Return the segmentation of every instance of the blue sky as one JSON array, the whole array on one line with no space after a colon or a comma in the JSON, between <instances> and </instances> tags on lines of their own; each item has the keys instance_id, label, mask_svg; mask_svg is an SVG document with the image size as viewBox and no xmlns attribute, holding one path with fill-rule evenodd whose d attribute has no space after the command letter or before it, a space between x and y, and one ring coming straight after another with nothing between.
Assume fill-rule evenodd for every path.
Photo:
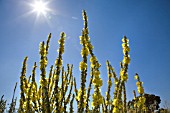
<instances>
[{"instance_id":1,"label":"blue sky","mask_svg":"<svg viewBox=\"0 0 170 113\"><path fill-rule=\"evenodd\" d=\"M41 15L38 19L36 13L27 13L32 10L28 3L31 3L35 0L0 0L0 46L1 50L0 59L0 96L4 94L6 99L10 101L15 83L19 81L20 74L23 60L25 56L29 56L27 76L31 75L31 69L35 61L39 62L38 46L40 42L46 40L49 33L52 33L52 37L49 56L48 54L49 62L49 68L54 62L57 56L58 45L57 41L60 35L60 32L64 31L67 35L65 53L63 56L65 66L67 63L74 64L74 75L78 81L80 80L79 63L81 60L80 50L81 52L81 46L79 43L79 37L83 28L82 11L84 8L87 12L89 21L89 28L91 40L95 48L94 49L95 54L102 65L101 70L103 80L107 82L106 60L109 60L118 74L120 69L119 64L123 57L121 45L121 38L125 35L129 38L131 51L130 53L131 57L131 63L129 67L129 80L127 84L127 92L128 100L133 98L132 92L136 87L134 77L135 73L138 73L144 83L145 93L154 94L160 96L162 101L166 100L170 102L170 65L170 21L170 0L144 0L140 1L134 0L93 0L89 1L85 0L48 0L49 2L48 7L54 11L48 12L46 18ZM106 87L105 82L102 88L103 94L104 94ZM19 98L19 85L18 85L16 97L17 95ZM39 78L38 71L37 72L37 80Z\"/></svg>"}]
</instances>

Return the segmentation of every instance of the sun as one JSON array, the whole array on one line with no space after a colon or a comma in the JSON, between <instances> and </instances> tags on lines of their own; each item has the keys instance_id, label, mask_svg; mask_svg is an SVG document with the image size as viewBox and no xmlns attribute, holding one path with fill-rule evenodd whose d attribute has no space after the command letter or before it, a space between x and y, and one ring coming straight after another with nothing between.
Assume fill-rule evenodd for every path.
<instances>
[{"instance_id":1,"label":"sun","mask_svg":"<svg viewBox=\"0 0 170 113\"><path fill-rule=\"evenodd\" d=\"M50 10L47 5L48 5L48 2L45 2L41 0L36 0L35 2L31 4L31 6L33 10L32 11L36 13L37 13L38 16L43 15L45 16L47 13L47 12L51 11Z\"/></svg>"}]
</instances>

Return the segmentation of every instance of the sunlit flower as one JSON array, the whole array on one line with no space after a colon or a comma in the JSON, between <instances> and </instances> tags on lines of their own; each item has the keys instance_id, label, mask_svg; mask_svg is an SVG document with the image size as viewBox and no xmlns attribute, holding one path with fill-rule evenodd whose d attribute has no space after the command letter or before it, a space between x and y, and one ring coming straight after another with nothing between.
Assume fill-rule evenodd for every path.
<instances>
[{"instance_id":1,"label":"sunlit flower","mask_svg":"<svg viewBox=\"0 0 170 113\"><path fill-rule=\"evenodd\" d=\"M139 78L140 77L136 74L134 77L135 80L138 80Z\"/></svg>"},{"instance_id":2,"label":"sunlit flower","mask_svg":"<svg viewBox=\"0 0 170 113\"><path fill-rule=\"evenodd\" d=\"M88 56L89 52L88 48L87 47L83 47L85 48L82 48L81 52L82 58L84 56Z\"/></svg>"},{"instance_id":3,"label":"sunlit flower","mask_svg":"<svg viewBox=\"0 0 170 113\"><path fill-rule=\"evenodd\" d=\"M120 110L116 107L113 108L113 113L121 113L119 112Z\"/></svg>"},{"instance_id":4,"label":"sunlit flower","mask_svg":"<svg viewBox=\"0 0 170 113\"><path fill-rule=\"evenodd\" d=\"M94 86L96 86L101 87L103 84L103 82L101 78L97 77L95 78L94 78L93 82Z\"/></svg>"},{"instance_id":5,"label":"sunlit flower","mask_svg":"<svg viewBox=\"0 0 170 113\"><path fill-rule=\"evenodd\" d=\"M129 57L124 57L123 61L125 64L129 64L130 62L130 57L128 56Z\"/></svg>"},{"instance_id":6,"label":"sunlit flower","mask_svg":"<svg viewBox=\"0 0 170 113\"><path fill-rule=\"evenodd\" d=\"M143 94L144 92L144 88L142 87L138 87L138 92L139 94Z\"/></svg>"},{"instance_id":7,"label":"sunlit flower","mask_svg":"<svg viewBox=\"0 0 170 113\"><path fill-rule=\"evenodd\" d=\"M81 63L80 61L79 69L81 70L85 70L87 67L87 62L86 64L83 60Z\"/></svg>"}]
</instances>

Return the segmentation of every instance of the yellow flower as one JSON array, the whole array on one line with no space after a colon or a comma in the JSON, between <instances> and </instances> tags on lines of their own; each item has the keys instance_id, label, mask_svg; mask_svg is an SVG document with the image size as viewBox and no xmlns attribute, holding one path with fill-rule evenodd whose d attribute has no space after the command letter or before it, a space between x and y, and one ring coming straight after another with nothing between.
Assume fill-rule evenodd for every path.
<instances>
[{"instance_id":1,"label":"yellow flower","mask_svg":"<svg viewBox=\"0 0 170 113\"><path fill-rule=\"evenodd\" d=\"M128 77L128 74L124 72L126 71L123 69L120 71L121 80L123 81L127 81Z\"/></svg>"},{"instance_id":2,"label":"yellow flower","mask_svg":"<svg viewBox=\"0 0 170 113\"><path fill-rule=\"evenodd\" d=\"M144 92L144 91L143 87L138 87L138 92L139 94L143 94Z\"/></svg>"},{"instance_id":3,"label":"yellow flower","mask_svg":"<svg viewBox=\"0 0 170 113\"><path fill-rule=\"evenodd\" d=\"M92 56L90 59L91 64L92 63L95 63L97 60L95 56Z\"/></svg>"},{"instance_id":4,"label":"yellow flower","mask_svg":"<svg viewBox=\"0 0 170 113\"><path fill-rule=\"evenodd\" d=\"M122 43L122 48L125 48L127 45L128 44Z\"/></svg>"},{"instance_id":5,"label":"yellow flower","mask_svg":"<svg viewBox=\"0 0 170 113\"><path fill-rule=\"evenodd\" d=\"M55 62L55 65L59 67L60 69L62 66L63 61L61 59L60 61L58 57Z\"/></svg>"},{"instance_id":6,"label":"yellow flower","mask_svg":"<svg viewBox=\"0 0 170 113\"><path fill-rule=\"evenodd\" d=\"M87 63L86 63L82 61L83 62L80 62L79 68L80 70L84 70L87 69Z\"/></svg>"},{"instance_id":7,"label":"yellow flower","mask_svg":"<svg viewBox=\"0 0 170 113\"><path fill-rule=\"evenodd\" d=\"M96 62L95 65L96 68L99 68L101 66L100 63Z\"/></svg>"},{"instance_id":8,"label":"yellow flower","mask_svg":"<svg viewBox=\"0 0 170 113\"><path fill-rule=\"evenodd\" d=\"M136 102L134 105L135 109L137 106Z\"/></svg>"},{"instance_id":9,"label":"yellow flower","mask_svg":"<svg viewBox=\"0 0 170 113\"><path fill-rule=\"evenodd\" d=\"M83 36L78 37L80 38L80 44L83 44L84 43L84 39Z\"/></svg>"},{"instance_id":10,"label":"yellow flower","mask_svg":"<svg viewBox=\"0 0 170 113\"><path fill-rule=\"evenodd\" d=\"M101 71L98 70L94 71L94 76L100 76L100 72Z\"/></svg>"},{"instance_id":11,"label":"yellow flower","mask_svg":"<svg viewBox=\"0 0 170 113\"><path fill-rule=\"evenodd\" d=\"M97 86L101 87L103 84L102 79L98 77L97 77L95 78L94 78L93 82L94 86Z\"/></svg>"},{"instance_id":12,"label":"yellow flower","mask_svg":"<svg viewBox=\"0 0 170 113\"><path fill-rule=\"evenodd\" d=\"M120 74L120 76L123 76L125 72L125 70L123 69L121 69Z\"/></svg>"},{"instance_id":13,"label":"yellow flower","mask_svg":"<svg viewBox=\"0 0 170 113\"><path fill-rule=\"evenodd\" d=\"M126 64L129 64L130 62L130 57L128 56L129 57L124 57L123 61L125 65Z\"/></svg>"},{"instance_id":14,"label":"yellow flower","mask_svg":"<svg viewBox=\"0 0 170 113\"><path fill-rule=\"evenodd\" d=\"M45 68L47 66L48 60L47 62L46 58L44 58L40 60L40 65L41 65L40 69Z\"/></svg>"},{"instance_id":15,"label":"yellow flower","mask_svg":"<svg viewBox=\"0 0 170 113\"><path fill-rule=\"evenodd\" d=\"M130 48L128 46L123 48L123 52L125 55L126 52L130 52Z\"/></svg>"},{"instance_id":16,"label":"yellow flower","mask_svg":"<svg viewBox=\"0 0 170 113\"><path fill-rule=\"evenodd\" d=\"M118 106L118 99L114 99L113 101L113 105L116 106Z\"/></svg>"},{"instance_id":17,"label":"yellow flower","mask_svg":"<svg viewBox=\"0 0 170 113\"><path fill-rule=\"evenodd\" d=\"M100 93L96 93L96 91L92 96L93 99L92 106L94 106L94 107L103 103L103 98L101 94Z\"/></svg>"},{"instance_id":18,"label":"yellow flower","mask_svg":"<svg viewBox=\"0 0 170 113\"><path fill-rule=\"evenodd\" d=\"M92 102L91 105L93 108L98 104L96 102Z\"/></svg>"},{"instance_id":19,"label":"yellow flower","mask_svg":"<svg viewBox=\"0 0 170 113\"><path fill-rule=\"evenodd\" d=\"M108 77L111 78L112 76L111 72L110 74L109 72Z\"/></svg>"},{"instance_id":20,"label":"yellow flower","mask_svg":"<svg viewBox=\"0 0 170 113\"><path fill-rule=\"evenodd\" d=\"M82 58L84 56L88 56L89 52L88 48L87 47L83 47L85 48L82 48L81 52Z\"/></svg>"},{"instance_id":21,"label":"yellow flower","mask_svg":"<svg viewBox=\"0 0 170 113\"><path fill-rule=\"evenodd\" d=\"M128 74L126 72L125 74L121 76L121 80L123 81L127 81L128 79Z\"/></svg>"},{"instance_id":22,"label":"yellow flower","mask_svg":"<svg viewBox=\"0 0 170 113\"><path fill-rule=\"evenodd\" d=\"M95 64L97 60L95 56L92 56L90 59L91 64L91 68L94 68Z\"/></svg>"},{"instance_id":23,"label":"yellow flower","mask_svg":"<svg viewBox=\"0 0 170 113\"><path fill-rule=\"evenodd\" d=\"M122 42L124 43L126 43L124 42L129 43L129 40L126 38L122 38Z\"/></svg>"},{"instance_id":24,"label":"yellow flower","mask_svg":"<svg viewBox=\"0 0 170 113\"><path fill-rule=\"evenodd\" d=\"M115 83L117 86L118 82L118 79L115 79L114 81L114 85Z\"/></svg>"},{"instance_id":25,"label":"yellow flower","mask_svg":"<svg viewBox=\"0 0 170 113\"><path fill-rule=\"evenodd\" d=\"M118 108L116 107L113 108L113 113L120 113Z\"/></svg>"},{"instance_id":26,"label":"yellow flower","mask_svg":"<svg viewBox=\"0 0 170 113\"><path fill-rule=\"evenodd\" d=\"M146 100L146 98L144 97L139 97L139 100L141 104L144 104Z\"/></svg>"},{"instance_id":27,"label":"yellow flower","mask_svg":"<svg viewBox=\"0 0 170 113\"><path fill-rule=\"evenodd\" d=\"M141 86L141 82L137 81L136 84L136 86L140 87Z\"/></svg>"},{"instance_id":28,"label":"yellow flower","mask_svg":"<svg viewBox=\"0 0 170 113\"><path fill-rule=\"evenodd\" d=\"M139 78L140 77L136 74L134 77L135 80L138 80Z\"/></svg>"}]
</instances>

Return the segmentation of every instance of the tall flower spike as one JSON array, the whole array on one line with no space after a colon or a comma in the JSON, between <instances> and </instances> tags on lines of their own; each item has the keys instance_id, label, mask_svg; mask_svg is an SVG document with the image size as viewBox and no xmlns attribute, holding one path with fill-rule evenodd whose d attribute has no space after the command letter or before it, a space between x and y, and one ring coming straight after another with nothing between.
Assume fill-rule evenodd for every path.
<instances>
[{"instance_id":1,"label":"tall flower spike","mask_svg":"<svg viewBox=\"0 0 170 113\"><path fill-rule=\"evenodd\" d=\"M93 68L91 68L91 75L90 82L88 88L87 96L86 103L86 108L85 112L88 113L89 111L89 104L90 98L89 100L90 96L90 93L92 85L92 83L94 76L93 71L94 73Z\"/></svg>"},{"instance_id":2,"label":"tall flower spike","mask_svg":"<svg viewBox=\"0 0 170 113\"><path fill-rule=\"evenodd\" d=\"M137 80L136 84L138 91L138 92L140 95L139 99L137 99L139 100L135 102L138 102L136 104L137 106L135 107L138 107L138 111L141 112L145 112L146 109L142 109L145 108L145 104L146 98L144 97L144 93L143 82L140 81L140 78L138 74L136 73L137 74L133 77Z\"/></svg>"},{"instance_id":3,"label":"tall flower spike","mask_svg":"<svg viewBox=\"0 0 170 113\"><path fill-rule=\"evenodd\" d=\"M31 82L32 86L32 93L33 97L32 95L32 101L34 104L34 108L37 113L38 111L38 102L37 104L38 99L37 88L37 83L35 82L36 70L37 66L35 61L32 72L32 84Z\"/></svg>"},{"instance_id":4,"label":"tall flower spike","mask_svg":"<svg viewBox=\"0 0 170 113\"><path fill-rule=\"evenodd\" d=\"M24 62L23 60L23 65L21 74L20 79L20 86L21 94L20 92L21 96L20 99L19 108L18 112L20 113L24 112L24 107L25 97L24 93L26 89L25 88L25 84L26 74L27 64L26 63L28 59L28 57L25 57Z\"/></svg>"},{"instance_id":5,"label":"tall flower spike","mask_svg":"<svg viewBox=\"0 0 170 113\"><path fill-rule=\"evenodd\" d=\"M144 89L142 85L143 85L143 82L141 82L139 77L137 73L136 74L134 78L137 80L136 84L138 91L139 94L142 95L144 94Z\"/></svg>"},{"instance_id":6,"label":"tall flower spike","mask_svg":"<svg viewBox=\"0 0 170 113\"><path fill-rule=\"evenodd\" d=\"M84 25L85 25L84 29L82 31L82 36L80 36L80 44L82 44L82 48L81 53L83 59L80 63L80 68L79 66L81 73L81 84L78 95L77 96L78 101L79 99L78 104L78 111L79 113L84 112L84 108L86 105L85 106L86 102L85 104L86 100L86 86L85 82L86 84L87 69L87 57L89 54L89 50L87 46L87 42L86 37L88 37L87 26L87 17L85 17L84 16L84 15L86 16L86 12L84 10L82 14L84 18L85 21L86 21Z\"/></svg>"},{"instance_id":7,"label":"tall flower spike","mask_svg":"<svg viewBox=\"0 0 170 113\"><path fill-rule=\"evenodd\" d=\"M50 35L49 34L48 39L46 43L47 44L46 46L44 42L40 43L40 54L41 56L40 61L40 65L41 75L40 84L42 87L42 99L43 97L42 102L42 107L43 105L42 111L43 113L47 112L51 112L50 109L50 105L49 98L48 89L47 82L48 82L46 78L46 69L48 61L47 57L49 45L50 40L51 36L51 32Z\"/></svg>"},{"instance_id":8,"label":"tall flower spike","mask_svg":"<svg viewBox=\"0 0 170 113\"><path fill-rule=\"evenodd\" d=\"M48 38L46 42L46 50L48 54L49 45L51 37L51 32L48 36Z\"/></svg>"},{"instance_id":9,"label":"tall flower spike","mask_svg":"<svg viewBox=\"0 0 170 113\"><path fill-rule=\"evenodd\" d=\"M16 102L14 98L15 97L15 93L17 85L17 81L14 88L14 90L12 100L11 105L10 103L9 113L11 113L15 112L15 108ZM1 107L0 106L0 108L1 108ZM0 111L1 111L1 110L0 109Z\"/></svg>"},{"instance_id":10,"label":"tall flower spike","mask_svg":"<svg viewBox=\"0 0 170 113\"><path fill-rule=\"evenodd\" d=\"M55 80L54 89L55 103L55 110L57 113L60 112L61 106L59 104L59 86L58 85L59 81L59 77L63 62L62 61L62 55L64 52L64 46L66 34L63 32L61 32L59 42L58 40L59 45L58 54L59 52L58 57L55 62L56 69L55 74Z\"/></svg>"}]
</instances>

